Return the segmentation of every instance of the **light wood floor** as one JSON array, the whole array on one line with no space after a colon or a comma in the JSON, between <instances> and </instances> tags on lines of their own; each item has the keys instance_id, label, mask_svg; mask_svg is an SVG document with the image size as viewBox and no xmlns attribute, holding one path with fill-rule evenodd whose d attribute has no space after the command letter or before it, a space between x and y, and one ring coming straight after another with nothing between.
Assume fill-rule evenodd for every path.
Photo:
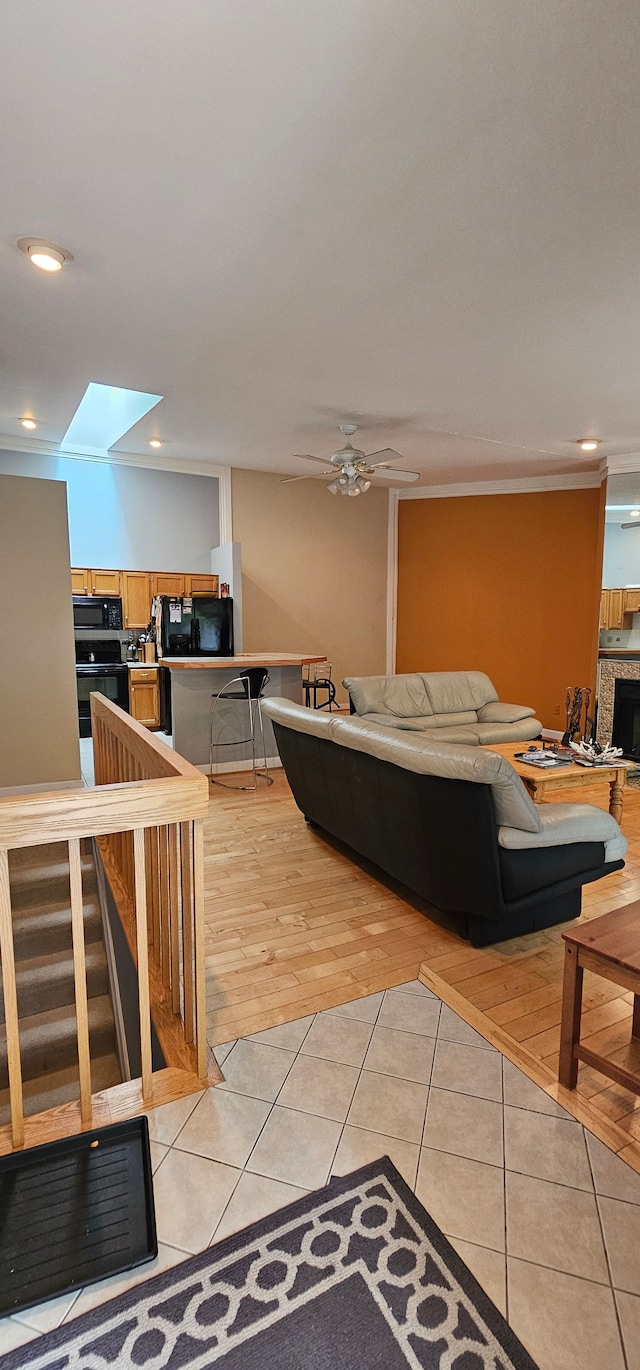
<instances>
[{"instance_id":1,"label":"light wood floor","mask_svg":"<svg viewBox=\"0 0 640 1370\"><path fill-rule=\"evenodd\" d=\"M254 795L213 787L205 844L207 968L210 1040L214 1045L415 978L423 965L427 981L471 1020L501 1045L512 1044L511 1056L523 1066L539 1064L538 1083L552 1082L557 1076L563 952L560 927L477 951L453 932L431 920L429 904L308 828L294 803L282 772L276 772L275 785ZM595 1050L640 1068L640 1047L630 1045L631 994L586 973L582 1039ZM618 1150L628 1143L628 1158L640 1166L640 1099L582 1065L576 1099L606 1126L601 1136ZM629 841L626 869L583 889L583 917L590 918L640 898L640 790L626 789L623 828ZM606 809L608 785L596 784L581 797ZM575 801L575 791L557 798Z\"/></svg>"}]
</instances>

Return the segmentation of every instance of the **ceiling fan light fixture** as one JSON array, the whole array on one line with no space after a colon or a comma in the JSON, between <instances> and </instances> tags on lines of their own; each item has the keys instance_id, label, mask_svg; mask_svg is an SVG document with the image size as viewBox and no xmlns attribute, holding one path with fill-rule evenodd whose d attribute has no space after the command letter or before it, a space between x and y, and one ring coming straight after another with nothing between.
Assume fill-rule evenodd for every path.
<instances>
[{"instance_id":1,"label":"ceiling fan light fixture","mask_svg":"<svg viewBox=\"0 0 640 1370\"><path fill-rule=\"evenodd\" d=\"M335 495L339 492L340 487L338 479L334 479L326 487L329 492Z\"/></svg>"}]
</instances>

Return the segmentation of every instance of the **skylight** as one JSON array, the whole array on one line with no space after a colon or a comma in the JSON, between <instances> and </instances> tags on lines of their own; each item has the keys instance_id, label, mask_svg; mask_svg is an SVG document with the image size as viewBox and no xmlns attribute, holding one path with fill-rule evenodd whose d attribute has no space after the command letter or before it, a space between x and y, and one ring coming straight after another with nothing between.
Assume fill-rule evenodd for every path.
<instances>
[{"instance_id":1,"label":"skylight","mask_svg":"<svg viewBox=\"0 0 640 1370\"><path fill-rule=\"evenodd\" d=\"M133 390L90 382L65 434L60 445L61 451L88 453L98 456L106 455L109 449L164 397Z\"/></svg>"}]
</instances>

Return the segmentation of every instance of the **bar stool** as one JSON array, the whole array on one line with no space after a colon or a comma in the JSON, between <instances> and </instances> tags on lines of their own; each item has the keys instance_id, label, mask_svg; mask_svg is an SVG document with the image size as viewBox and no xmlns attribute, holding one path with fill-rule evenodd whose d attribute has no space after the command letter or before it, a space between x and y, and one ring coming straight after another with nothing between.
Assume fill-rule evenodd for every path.
<instances>
[{"instance_id":1,"label":"bar stool","mask_svg":"<svg viewBox=\"0 0 640 1370\"><path fill-rule=\"evenodd\" d=\"M306 672L303 676L302 682L305 698L304 702L306 707L311 707L311 696L313 693L313 709L319 709L328 708L332 713L332 707L336 699L336 688L331 678L332 670L332 663L326 662L318 663L307 664ZM327 692L327 699L318 703L318 690Z\"/></svg>"},{"instance_id":2,"label":"bar stool","mask_svg":"<svg viewBox=\"0 0 640 1370\"><path fill-rule=\"evenodd\" d=\"M269 680L267 668L256 667L245 670L224 685L219 692L212 694L212 704L210 720L210 782L232 789L255 791L258 786L258 776L262 775L268 786L274 782L268 770L263 719L261 705L265 687ZM253 784L245 786L230 785L213 775L213 769L215 762L214 752L221 747L237 747L247 743L251 743ZM235 739L224 742L214 740L214 723L218 706L221 701L238 701L248 704L250 733L247 738ZM256 764L256 722L260 728L264 769L258 768ZM242 689L231 689L238 686Z\"/></svg>"}]
</instances>

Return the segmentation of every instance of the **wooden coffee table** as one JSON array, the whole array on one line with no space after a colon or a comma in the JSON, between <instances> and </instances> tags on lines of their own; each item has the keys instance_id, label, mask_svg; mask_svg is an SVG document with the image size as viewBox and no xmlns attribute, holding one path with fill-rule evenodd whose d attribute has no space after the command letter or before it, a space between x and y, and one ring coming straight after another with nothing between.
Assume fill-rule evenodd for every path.
<instances>
[{"instance_id":1,"label":"wooden coffee table","mask_svg":"<svg viewBox=\"0 0 640 1370\"><path fill-rule=\"evenodd\" d=\"M640 1039L640 900L563 933L565 948L559 1075L560 1083L571 1090L576 1087L579 1062L587 1064L625 1088L640 1095L640 1074L609 1060L580 1043L583 976L586 969L634 993L631 1038Z\"/></svg>"},{"instance_id":2,"label":"wooden coffee table","mask_svg":"<svg viewBox=\"0 0 640 1370\"><path fill-rule=\"evenodd\" d=\"M524 743L493 744L484 748L505 756L523 780L534 802L542 802L558 789L591 787L596 782L608 782L610 794L609 811L619 824L622 817L624 788L626 784L628 763L615 762L612 766L584 767L574 762L556 769L544 770L516 760L515 753L526 751L529 744Z\"/></svg>"}]
</instances>

